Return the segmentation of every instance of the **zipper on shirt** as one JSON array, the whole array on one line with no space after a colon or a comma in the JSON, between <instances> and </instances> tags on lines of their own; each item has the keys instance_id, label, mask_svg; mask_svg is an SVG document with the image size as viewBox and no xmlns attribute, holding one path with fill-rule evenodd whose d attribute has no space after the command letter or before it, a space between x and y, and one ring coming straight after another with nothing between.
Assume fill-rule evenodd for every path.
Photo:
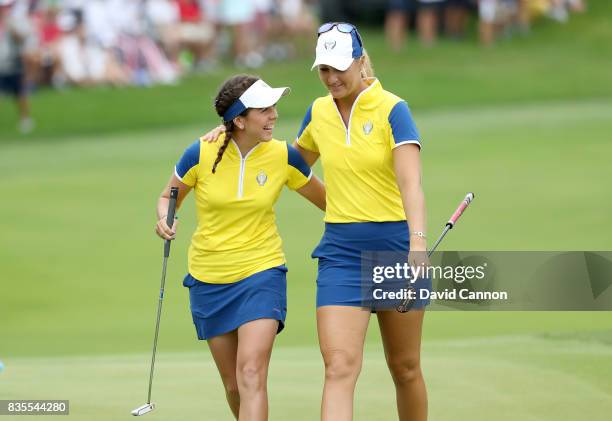
<instances>
[{"instance_id":1,"label":"zipper on shirt","mask_svg":"<svg viewBox=\"0 0 612 421\"><path fill-rule=\"evenodd\" d=\"M242 198L243 196L244 173L245 166L245 162L246 158L242 158L242 156L240 156L240 168L238 186L238 193L237 195L238 199Z\"/></svg>"},{"instance_id":2,"label":"zipper on shirt","mask_svg":"<svg viewBox=\"0 0 612 421\"><path fill-rule=\"evenodd\" d=\"M244 196L244 174L246 166L246 161L249 156L259 145L258 143L255 147L253 147L243 158L240 150L238 146L232 138L232 142L236 148L238 154L240 158L240 169L238 183L238 189L237 198L240 199Z\"/></svg>"},{"instance_id":3,"label":"zipper on shirt","mask_svg":"<svg viewBox=\"0 0 612 421\"><path fill-rule=\"evenodd\" d=\"M352 116L356 106L360 97L376 84L378 82L374 82L359 94L356 98L351 108L349 116L348 124L345 126L344 121L336 103L332 98L335 107L339 117L342 124L345 129L346 133L345 141L347 146L351 146L350 131Z\"/></svg>"}]
</instances>

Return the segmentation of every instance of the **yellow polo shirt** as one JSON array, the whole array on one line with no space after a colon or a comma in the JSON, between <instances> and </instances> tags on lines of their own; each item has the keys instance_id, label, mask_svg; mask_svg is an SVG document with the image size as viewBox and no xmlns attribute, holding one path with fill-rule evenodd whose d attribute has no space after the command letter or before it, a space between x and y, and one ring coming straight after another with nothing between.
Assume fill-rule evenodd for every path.
<instances>
[{"instance_id":1,"label":"yellow polo shirt","mask_svg":"<svg viewBox=\"0 0 612 421\"><path fill-rule=\"evenodd\" d=\"M359 95L352 108L347 128L331 95L316 99L307 112L297 137L297 143L304 149L319 153L324 173L327 196L326 222L335 223L400 221L406 219L393 165L392 150L401 145L411 143L421 146L421 140L408 106L405 101L393 94L384 90L377 79L370 79L368 88Z\"/></svg>"},{"instance_id":2,"label":"yellow polo shirt","mask_svg":"<svg viewBox=\"0 0 612 421\"><path fill-rule=\"evenodd\" d=\"M311 178L312 172L297 150L285 142L274 140L260 143L243 157L235 142L231 140L214 175L212 169L219 148L223 141L223 137L216 143L203 142L199 139L186 149L175 168L176 176L185 184L194 188L198 225L192 237L188 258L189 272L196 279L209 283L229 283L238 281L255 273L286 263L275 221L275 213L273 208L284 185L294 190L303 187Z\"/></svg>"}]
</instances>

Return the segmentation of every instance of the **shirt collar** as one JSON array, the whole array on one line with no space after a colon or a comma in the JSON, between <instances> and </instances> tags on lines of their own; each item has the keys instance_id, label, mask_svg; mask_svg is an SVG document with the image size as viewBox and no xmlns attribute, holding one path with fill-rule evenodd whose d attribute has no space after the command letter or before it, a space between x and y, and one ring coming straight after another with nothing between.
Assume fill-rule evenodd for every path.
<instances>
[{"instance_id":1,"label":"shirt collar","mask_svg":"<svg viewBox=\"0 0 612 421\"><path fill-rule=\"evenodd\" d=\"M382 99L382 95L381 94L383 90L382 86L380 82L377 78L371 77L373 78L367 78L366 82L369 86L363 91L359 95L356 101L359 108L366 110L376 108L380 103Z\"/></svg>"},{"instance_id":2,"label":"shirt collar","mask_svg":"<svg viewBox=\"0 0 612 421\"><path fill-rule=\"evenodd\" d=\"M355 106L360 108L364 110L369 110L374 109L379 106L383 99L383 88L379 80L376 77L366 78L366 82L369 86L363 91L357 97ZM334 100L331 94L328 94L327 99L334 105Z\"/></svg>"}]
</instances>

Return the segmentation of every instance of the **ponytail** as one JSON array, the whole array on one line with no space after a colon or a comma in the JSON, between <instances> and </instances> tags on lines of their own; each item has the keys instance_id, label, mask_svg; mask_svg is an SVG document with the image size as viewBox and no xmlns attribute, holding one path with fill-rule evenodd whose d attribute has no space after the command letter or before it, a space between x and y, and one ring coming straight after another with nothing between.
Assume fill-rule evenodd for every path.
<instances>
[{"instance_id":1,"label":"ponytail","mask_svg":"<svg viewBox=\"0 0 612 421\"><path fill-rule=\"evenodd\" d=\"M367 52L364 47L363 51L361 67L361 74L363 79L372 78L375 76L374 71L371 60Z\"/></svg>"},{"instance_id":2,"label":"ponytail","mask_svg":"<svg viewBox=\"0 0 612 421\"><path fill-rule=\"evenodd\" d=\"M252 84L256 82L259 78L249 75L238 75L226 80L219 90L214 102L215 110L220 117L223 117L226 112ZM226 129L225 140L218 150L217 156L212 167L212 173L215 173L218 165L221 161L224 153L228 146L235 128L234 121L224 121L224 125ZM246 116L248 112L248 108L239 115Z\"/></svg>"},{"instance_id":3,"label":"ponytail","mask_svg":"<svg viewBox=\"0 0 612 421\"><path fill-rule=\"evenodd\" d=\"M225 129L226 129L224 142L220 147L218 151L217 156L214 162L212 169L212 173L214 174L216 173L216 169L218 165L221 161L224 153L227 148L232 137L232 133L234 128L233 120L229 122L224 122Z\"/></svg>"}]
</instances>

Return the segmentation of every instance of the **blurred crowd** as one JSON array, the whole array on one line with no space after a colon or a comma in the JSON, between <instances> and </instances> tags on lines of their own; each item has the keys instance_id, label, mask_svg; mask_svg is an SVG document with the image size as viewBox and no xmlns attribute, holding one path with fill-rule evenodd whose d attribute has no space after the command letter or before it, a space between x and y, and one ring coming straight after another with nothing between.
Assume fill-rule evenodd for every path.
<instances>
[{"instance_id":1,"label":"blurred crowd","mask_svg":"<svg viewBox=\"0 0 612 421\"><path fill-rule=\"evenodd\" d=\"M238 67L260 67L268 57L283 58L293 54L291 39L305 33L311 34L314 29L313 15L301 0L0 0L2 4L2 25L17 31L26 70L36 82L48 82L58 86L64 84L87 85L98 83L108 83L114 85L162 83L173 83L186 70L209 70L216 65L220 52L229 54ZM219 39L220 32L225 36Z\"/></svg>"},{"instance_id":2,"label":"blurred crowd","mask_svg":"<svg viewBox=\"0 0 612 421\"><path fill-rule=\"evenodd\" d=\"M230 62L238 68L256 68L271 60L280 61L296 56L299 51L312 51L312 35L316 32L317 20L315 9L332 0L0 0L0 94L5 93L15 98L19 111L21 131L28 132L33 128L27 93L40 86L54 87L104 85L114 86L164 84L175 84L185 72L211 72L221 61ZM471 22L478 21L481 43L492 46L496 39L516 32L527 33L533 20L542 14L564 23L572 11L584 11L586 0L378 0L382 12L386 6L385 30L388 42L393 49L400 50L407 37L407 31L413 27L423 45L433 45L441 35L458 40L465 35ZM333 0L340 6L355 5L353 0ZM360 18L366 20L371 18L363 8ZM333 17L327 19L342 20L341 16Z\"/></svg>"},{"instance_id":3,"label":"blurred crowd","mask_svg":"<svg viewBox=\"0 0 612 421\"><path fill-rule=\"evenodd\" d=\"M407 29L413 26L422 45L432 46L440 35L459 40L465 36L471 16L478 16L478 21L480 42L487 46L493 45L496 39L517 33L524 34L528 33L533 22L540 16L548 17L562 23L566 22L572 12L583 12L586 8L586 0L389 0L385 23L385 29L388 42L393 49L400 50L405 41Z\"/></svg>"},{"instance_id":4,"label":"blurred crowd","mask_svg":"<svg viewBox=\"0 0 612 421\"><path fill-rule=\"evenodd\" d=\"M315 30L315 20L309 4L303 0L0 0L0 92L12 94L17 100L20 112L22 131L30 131L33 123L29 117L27 94L33 87L49 85L58 88L69 85L86 86L102 84L114 86L164 84L173 84L186 72L209 72L217 67L219 59L231 60L237 68L257 68L267 60L282 60L295 55L302 34L306 34L310 37Z\"/></svg>"}]
</instances>

